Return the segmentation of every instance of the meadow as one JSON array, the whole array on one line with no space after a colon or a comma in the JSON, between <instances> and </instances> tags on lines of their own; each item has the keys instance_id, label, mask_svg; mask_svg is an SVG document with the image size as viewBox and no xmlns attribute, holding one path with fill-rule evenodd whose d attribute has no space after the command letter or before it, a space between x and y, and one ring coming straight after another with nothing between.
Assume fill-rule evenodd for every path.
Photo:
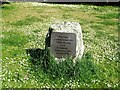
<instances>
[{"instance_id":1,"label":"meadow","mask_svg":"<svg viewBox=\"0 0 120 90\"><path fill-rule=\"evenodd\" d=\"M3 5L0 9L2 10L1 23L2 21L2 32L0 36L2 44L1 51L2 49L2 71L0 76L2 81L2 88L118 88L119 84L119 80L118 78L120 71L118 68L119 63L120 63L119 59L118 50L118 20L119 16L118 11L118 6L99 6L83 4L68 4L70 5L64 4L53 4L37 3L33 2L33 3L26 2L22 3L22 2L18 3L12 3ZM62 21L79 22L82 28L83 37L85 48L83 58L77 61L76 65L73 65L72 61L69 57L63 62L57 64L54 57L48 55L47 51L44 51L41 58L40 54L36 55L34 54L38 52L33 50L45 50L45 38L50 25L54 23L64 22ZM32 49L34 53L33 57L25 52ZM49 61L49 65L44 63Z\"/></svg>"}]
</instances>

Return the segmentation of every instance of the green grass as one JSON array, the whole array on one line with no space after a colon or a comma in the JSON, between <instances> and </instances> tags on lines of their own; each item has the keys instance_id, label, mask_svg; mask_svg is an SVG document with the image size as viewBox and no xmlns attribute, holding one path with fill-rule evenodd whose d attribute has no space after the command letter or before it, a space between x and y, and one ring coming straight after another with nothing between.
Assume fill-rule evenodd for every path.
<instances>
[{"instance_id":1,"label":"green grass","mask_svg":"<svg viewBox=\"0 0 120 90\"><path fill-rule=\"evenodd\" d=\"M101 24L106 25L118 25L118 22L109 20L102 20L104 21L100 22Z\"/></svg>"},{"instance_id":2,"label":"green grass","mask_svg":"<svg viewBox=\"0 0 120 90\"><path fill-rule=\"evenodd\" d=\"M2 88L47 88L66 88L64 87L73 88L117 88L119 84L118 75L120 71L118 68L119 61L118 48L118 7L112 6L105 6L83 5L73 5L73 7L69 7L72 5L50 4L43 6L32 6L36 3L29 3L12 3L8 5L4 5L4 8L0 8L2 11L2 33L0 36L2 39ZM53 56L49 56L47 51L45 51L45 38L50 25L54 23L62 22L65 21L80 22L82 29L85 48L84 54L81 60L78 59L77 63L74 65L71 58L66 58L66 60L58 64ZM31 52L27 52L27 50ZM41 5L41 3L38 4Z\"/></svg>"},{"instance_id":3,"label":"green grass","mask_svg":"<svg viewBox=\"0 0 120 90\"><path fill-rule=\"evenodd\" d=\"M15 46L19 46L17 47L22 46L28 42L27 38L28 39L25 35L21 35L23 34L16 32L10 31L9 32L5 32L1 33L4 34L3 42L2 43L6 45ZM24 39L24 43L23 41Z\"/></svg>"},{"instance_id":4,"label":"green grass","mask_svg":"<svg viewBox=\"0 0 120 90\"><path fill-rule=\"evenodd\" d=\"M16 21L18 22L16 22L12 24L18 26L29 25L33 23L31 22L36 22L40 20L35 17L32 17L26 16L26 18L22 20Z\"/></svg>"},{"instance_id":5,"label":"green grass","mask_svg":"<svg viewBox=\"0 0 120 90\"><path fill-rule=\"evenodd\" d=\"M118 16L119 18L118 13L108 13L100 16L96 16L99 18L104 19L109 19L116 18L117 20Z\"/></svg>"}]
</instances>

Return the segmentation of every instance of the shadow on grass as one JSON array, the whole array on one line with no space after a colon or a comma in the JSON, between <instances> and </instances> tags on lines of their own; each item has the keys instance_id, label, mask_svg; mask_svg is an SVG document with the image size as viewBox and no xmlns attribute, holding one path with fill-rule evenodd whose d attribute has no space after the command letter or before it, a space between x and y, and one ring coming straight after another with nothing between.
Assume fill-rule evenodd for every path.
<instances>
[{"instance_id":1,"label":"shadow on grass","mask_svg":"<svg viewBox=\"0 0 120 90\"><path fill-rule=\"evenodd\" d=\"M30 62L34 65L41 65L45 71L46 68L47 70L48 68L49 60L49 56L48 51L47 51L44 49L36 48L32 48L34 49L26 49L27 56L28 55L30 55Z\"/></svg>"},{"instance_id":2,"label":"shadow on grass","mask_svg":"<svg viewBox=\"0 0 120 90\"><path fill-rule=\"evenodd\" d=\"M66 80L74 79L75 80L79 80L85 82L91 82L89 81L95 78L98 78L96 72L97 74L98 69L96 65L90 60L92 60L92 56L89 52L85 54L81 60L77 60L76 64L74 64L71 58L66 58L66 60L59 63L57 63L57 62L54 57L53 57L49 55L49 51L44 49L39 49L39 48L37 49L27 49L26 51L28 55L29 53L30 57L30 62L34 65L30 68L34 68L35 69L31 69L36 73L40 73L39 72L41 69L44 73L46 75L50 78L48 79L56 79L60 78L58 79L64 78ZM36 72L35 66L36 67L38 68ZM39 77L35 77L38 79L39 81Z\"/></svg>"}]
</instances>

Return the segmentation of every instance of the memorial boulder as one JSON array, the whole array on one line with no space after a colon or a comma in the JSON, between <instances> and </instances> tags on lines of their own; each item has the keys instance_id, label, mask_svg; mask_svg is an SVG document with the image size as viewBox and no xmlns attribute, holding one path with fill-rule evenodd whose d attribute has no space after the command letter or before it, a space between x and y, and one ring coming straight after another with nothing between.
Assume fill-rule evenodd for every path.
<instances>
[{"instance_id":1,"label":"memorial boulder","mask_svg":"<svg viewBox=\"0 0 120 90\"><path fill-rule=\"evenodd\" d=\"M81 58L83 54L84 50L84 48L82 36L82 30L80 24L76 22L64 22L60 23L54 24L49 27L49 30L46 36L46 48L49 48L50 49L50 53L55 56L55 58L61 59L60 58L72 57L74 61L75 60L78 58Z\"/></svg>"}]
</instances>

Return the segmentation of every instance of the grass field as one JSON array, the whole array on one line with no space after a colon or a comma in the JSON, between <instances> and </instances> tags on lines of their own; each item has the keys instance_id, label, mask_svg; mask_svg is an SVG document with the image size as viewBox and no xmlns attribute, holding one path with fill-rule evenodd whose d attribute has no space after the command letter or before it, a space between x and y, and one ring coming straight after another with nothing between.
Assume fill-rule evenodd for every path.
<instances>
[{"instance_id":1,"label":"grass field","mask_svg":"<svg viewBox=\"0 0 120 90\"><path fill-rule=\"evenodd\" d=\"M118 64L120 63L118 53L118 7L112 6L104 6L82 5L83 4L77 5L52 4L30 3L13 3L6 5L2 8L0 8L2 11L2 33L0 37L2 40L2 76L1 74L2 80L2 88L59 88L66 88L64 87L75 88L117 88L119 84L119 80L118 78L120 71L118 68ZM82 28L84 44L85 45L85 49L83 57L80 61L79 59L75 66L72 64L71 59L65 58L68 59L64 62L62 62L58 65L54 60L54 57L50 57L50 62L48 68L44 68L44 61L48 60L49 56L45 53L42 58L33 58L26 54L26 49L45 49L45 39L49 26L54 23L62 22L65 21L79 22ZM36 61L34 65L33 61Z\"/></svg>"}]
</instances>

